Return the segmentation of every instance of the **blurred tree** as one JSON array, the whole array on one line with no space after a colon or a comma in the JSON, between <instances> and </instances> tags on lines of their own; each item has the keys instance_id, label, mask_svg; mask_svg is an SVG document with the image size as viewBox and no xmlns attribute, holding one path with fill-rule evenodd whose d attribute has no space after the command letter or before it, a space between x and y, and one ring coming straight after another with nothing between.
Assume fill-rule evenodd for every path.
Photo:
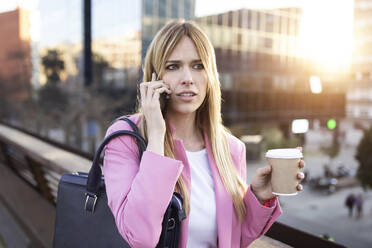
<instances>
[{"instance_id":1,"label":"blurred tree","mask_svg":"<svg viewBox=\"0 0 372 248\"><path fill-rule=\"evenodd\" d=\"M52 50L48 50L46 55L42 57L42 63L47 79L47 83L58 83L60 80L60 73L65 69L65 65L63 59L62 61L61 55L59 51L54 49L50 49Z\"/></svg>"},{"instance_id":2,"label":"blurred tree","mask_svg":"<svg viewBox=\"0 0 372 248\"><path fill-rule=\"evenodd\" d=\"M53 83L48 83L39 89L39 103L43 111L47 114L51 114L57 112L62 112L66 110L68 103L68 95L60 86Z\"/></svg>"},{"instance_id":3,"label":"blurred tree","mask_svg":"<svg viewBox=\"0 0 372 248\"><path fill-rule=\"evenodd\" d=\"M42 57L42 63L47 79L47 83L40 88L38 92L38 104L43 114L38 117L42 119L43 124L47 127L47 131L51 127L56 126L60 121L62 117L68 108L69 100L69 94L63 89L61 84L59 83L61 79L60 75L65 68L64 66L65 64L63 60L59 51L52 49L53 50L48 50L46 55Z\"/></svg>"},{"instance_id":4,"label":"blurred tree","mask_svg":"<svg viewBox=\"0 0 372 248\"><path fill-rule=\"evenodd\" d=\"M357 173L357 177L360 181L364 189L371 188L372 188L372 158L371 154L372 148L372 126L368 129L364 130L364 134L357 148L356 156L354 157L358 160L359 164L359 165Z\"/></svg>"}]
</instances>

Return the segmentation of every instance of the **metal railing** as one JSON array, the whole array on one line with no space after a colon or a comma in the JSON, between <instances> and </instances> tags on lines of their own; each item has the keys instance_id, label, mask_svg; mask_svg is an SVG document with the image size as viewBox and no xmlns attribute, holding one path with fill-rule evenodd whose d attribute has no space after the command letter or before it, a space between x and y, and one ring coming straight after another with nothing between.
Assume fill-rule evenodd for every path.
<instances>
[{"instance_id":1,"label":"metal railing","mask_svg":"<svg viewBox=\"0 0 372 248\"><path fill-rule=\"evenodd\" d=\"M44 157L39 155L35 151L31 151L16 142L14 142L3 136L0 136L0 144L1 150L0 161L7 166L18 176L38 192L51 203L55 205L57 195L58 183L63 174L70 172L67 168L65 168L58 163L53 162L53 160L48 160ZM51 144L54 143L50 141L47 143ZM45 137L44 139L39 139L45 142ZM81 154L78 155L80 158ZM35 138L39 138L34 136Z\"/></svg>"},{"instance_id":2,"label":"metal railing","mask_svg":"<svg viewBox=\"0 0 372 248\"><path fill-rule=\"evenodd\" d=\"M92 155L81 151L77 151L64 145L39 136L26 131L3 123L0 126L0 162L6 165L9 169L51 203L55 206L56 202L58 183L62 175L65 173L76 171L88 171L91 165ZM340 248L344 246L324 239L280 223L276 222L265 235L274 240L284 243L283 245L269 246L268 247L287 247L287 245L295 247L331 247ZM260 246L253 247L267 247L261 243L269 241L261 241Z\"/></svg>"}]
</instances>

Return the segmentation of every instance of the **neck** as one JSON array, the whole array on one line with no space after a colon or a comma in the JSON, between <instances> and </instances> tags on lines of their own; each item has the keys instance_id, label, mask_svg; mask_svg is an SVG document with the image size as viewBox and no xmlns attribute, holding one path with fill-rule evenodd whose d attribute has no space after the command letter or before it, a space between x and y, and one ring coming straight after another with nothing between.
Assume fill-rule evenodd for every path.
<instances>
[{"instance_id":1,"label":"neck","mask_svg":"<svg viewBox=\"0 0 372 248\"><path fill-rule=\"evenodd\" d=\"M167 115L167 119L175 129L175 132L173 133L173 137L182 140L185 146L188 151L198 151L204 147L204 143L203 136L201 132L197 127L195 123L195 113L189 114L176 114L172 113Z\"/></svg>"},{"instance_id":2,"label":"neck","mask_svg":"<svg viewBox=\"0 0 372 248\"><path fill-rule=\"evenodd\" d=\"M178 114L172 113L168 115L167 114L167 118L171 124L175 129L175 133L173 133L173 136L180 139L184 140L195 135L198 131L195 124L195 113L189 114Z\"/></svg>"}]
</instances>

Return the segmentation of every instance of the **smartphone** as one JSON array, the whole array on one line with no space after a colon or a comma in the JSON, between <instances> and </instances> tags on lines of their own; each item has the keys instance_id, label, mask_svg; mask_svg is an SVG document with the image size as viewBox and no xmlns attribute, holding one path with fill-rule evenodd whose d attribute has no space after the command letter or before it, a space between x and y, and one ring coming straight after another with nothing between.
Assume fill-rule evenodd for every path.
<instances>
[{"instance_id":1,"label":"smartphone","mask_svg":"<svg viewBox=\"0 0 372 248\"><path fill-rule=\"evenodd\" d=\"M168 94L164 92L164 93L161 94L160 99L159 98L161 110L163 117L165 117L166 112L168 105L169 101L169 97L170 98ZM156 80L161 80L156 73L157 72L154 72L156 76Z\"/></svg>"},{"instance_id":2,"label":"smartphone","mask_svg":"<svg viewBox=\"0 0 372 248\"><path fill-rule=\"evenodd\" d=\"M159 100L160 100L160 103L161 111L163 115L164 118L165 116L169 102L169 95L166 93L162 93Z\"/></svg>"}]
</instances>

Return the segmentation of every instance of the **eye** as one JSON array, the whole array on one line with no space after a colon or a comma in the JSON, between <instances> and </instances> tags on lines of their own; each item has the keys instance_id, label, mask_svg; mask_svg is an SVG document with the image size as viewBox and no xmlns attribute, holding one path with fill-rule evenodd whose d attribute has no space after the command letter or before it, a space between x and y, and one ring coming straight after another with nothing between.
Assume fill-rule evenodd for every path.
<instances>
[{"instance_id":1,"label":"eye","mask_svg":"<svg viewBox=\"0 0 372 248\"><path fill-rule=\"evenodd\" d=\"M178 65L176 64L171 64L165 67L167 68L165 69L170 70L174 70L178 69Z\"/></svg>"},{"instance_id":2,"label":"eye","mask_svg":"<svg viewBox=\"0 0 372 248\"><path fill-rule=\"evenodd\" d=\"M204 67L202 63L198 64L193 65L193 69L201 70L205 68Z\"/></svg>"}]
</instances>

